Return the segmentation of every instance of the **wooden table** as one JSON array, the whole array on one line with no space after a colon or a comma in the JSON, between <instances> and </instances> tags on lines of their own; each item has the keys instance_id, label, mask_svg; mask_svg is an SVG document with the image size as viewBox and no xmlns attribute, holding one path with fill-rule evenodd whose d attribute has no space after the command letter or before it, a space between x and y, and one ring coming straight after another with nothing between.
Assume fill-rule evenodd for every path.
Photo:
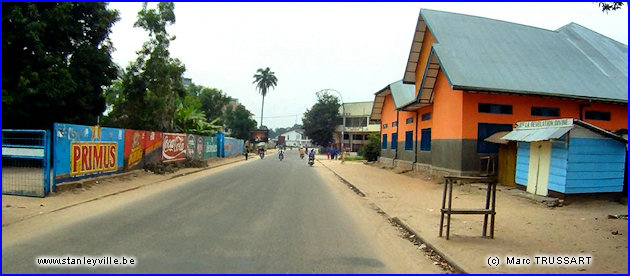
<instances>
[{"instance_id":1,"label":"wooden table","mask_svg":"<svg viewBox=\"0 0 630 276\"><path fill-rule=\"evenodd\" d=\"M448 241L450 235L451 215L456 214L480 214L484 216L482 236L486 237L487 232L488 216L490 216L490 238L494 238L495 204L497 179L493 177L454 176L445 176L445 181L441 211L441 215L439 236L442 237L442 235L444 224L444 216L446 215L447 219L446 232L446 238ZM485 204L485 208L481 209L462 209L452 208L452 197L453 183L458 181L472 183L487 183L487 190Z\"/></svg>"}]
</instances>

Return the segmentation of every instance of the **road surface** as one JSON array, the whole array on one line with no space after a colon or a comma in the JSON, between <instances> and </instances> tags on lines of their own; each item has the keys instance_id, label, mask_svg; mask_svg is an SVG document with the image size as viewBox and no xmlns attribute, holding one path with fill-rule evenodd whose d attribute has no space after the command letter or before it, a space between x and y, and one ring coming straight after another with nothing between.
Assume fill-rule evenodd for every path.
<instances>
[{"instance_id":1,"label":"road surface","mask_svg":"<svg viewBox=\"0 0 630 276\"><path fill-rule=\"evenodd\" d=\"M376 273L440 273L440 270L409 244L398 237L396 231L365 205L319 163L312 167L307 166L307 157L300 160L298 150L286 152L284 160L279 162L277 154L267 155L262 161L257 155L248 161L220 169L212 169L195 176L184 177L38 217L3 228L2 273L103 273ZM103 262L134 260L134 266L39 266L35 264L39 257L66 258L66 262L73 262L75 257L86 262L83 257L100 258Z\"/></svg>"}]
</instances>

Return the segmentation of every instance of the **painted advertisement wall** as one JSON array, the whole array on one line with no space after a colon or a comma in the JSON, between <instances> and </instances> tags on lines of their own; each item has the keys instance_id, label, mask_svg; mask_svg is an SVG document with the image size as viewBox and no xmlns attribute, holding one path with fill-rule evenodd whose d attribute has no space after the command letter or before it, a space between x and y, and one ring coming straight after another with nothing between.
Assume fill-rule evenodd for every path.
<instances>
[{"instance_id":1,"label":"painted advertisement wall","mask_svg":"<svg viewBox=\"0 0 630 276\"><path fill-rule=\"evenodd\" d=\"M124 158L123 154L125 133L124 129L110 128L95 126L87 126L79 125L54 123L54 133L53 144L54 152L53 156L54 176L54 184L78 179L89 176L93 176L121 171L124 167Z\"/></svg>"},{"instance_id":2,"label":"painted advertisement wall","mask_svg":"<svg viewBox=\"0 0 630 276\"><path fill-rule=\"evenodd\" d=\"M229 137L225 137L224 152L224 157L242 154L244 149L244 141L242 140Z\"/></svg>"},{"instance_id":3,"label":"painted advertisement wall","mask_svg":"<svg viewBox=\"0 0 630 276\"><path fill-rule=\"evenodd\" d=\"M124 171L142 168L145 163L152 163L161 162L162 146L163 140L161 132L155 132L129 129L125 129L124 165Z\"/></svg>"},{"instance_id":4,"label":"painted advertisement wall","mask_svg":"<svg viewBox=\"0 0 630 276\"><path fill-rule=\"evenodd\" d=\"M186 159L186 153L187 149L186 142L186 134L172 133L163 133L162 154L162 161L165 162L180 161Z\"/></svg>"},{"instance_id":5,"label":"painted advertisement wall","mask_svg":"<svg viewBox=\"0 0 630 276\"><path fill-rule=\"evenodd\" d=\"M188 134L186 138L186 149L187 147L186 153L186 157L192 159L199 160L203 159L203 150L204 144L203 137L198 135Z\"/></svg>"},{"instance_id":6,"label":"painted advertisement wall","mask_svg":"<svg viewBox=\"0 0 630 276\"><path fill-rule=\"evenodd\" d=\"M218 157L217 137L203 137L204 143L203 154L203 158L206 159Z\"/></svg>"}]
</instances>

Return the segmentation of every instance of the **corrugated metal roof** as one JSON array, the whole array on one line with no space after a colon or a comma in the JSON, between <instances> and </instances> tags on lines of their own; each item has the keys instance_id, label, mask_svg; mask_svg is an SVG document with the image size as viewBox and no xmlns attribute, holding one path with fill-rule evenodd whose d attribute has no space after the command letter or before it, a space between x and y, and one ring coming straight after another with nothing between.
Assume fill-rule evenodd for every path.
<instances>
[{"instance_id":1,"label":"corrugated metal roof","mask_svg":"<svg viewBox=\"0 0 630 276\"><path fill-rule=\"evenodd\" d=\"M502 140L523 141L525 142L542 141L554 139L557 139L561 137L573 128L575 126L566 126L562 127L547 127L543 128L523 129L516 129L501 138Z\"/></svg>"},{"instance_id":2,"label":"corrugated metal roof","mask_svg":"<svg viewBox=\"0 0 630 276\"><path fill-rule=\"evenodd\" d=\"M433 48L447 77L454 89L547 95L595 99L628 103L628 63L627 46L572 22L556 31L547 30L519 24L473 16L424 9L419 13L436 40Z\"/></svg>"},{"instance_id":3,"label":"corrugated metal roof","mask_svg":"<svg viewBox=\"0 0 630 276\"><path fill-rule=\"evenodd\" d=\"M415 99L415 86L413 85L403 84L402 80L390 84L389 87L390 91L391 91L394 102L396 109L398 109L411 102Z\"/></svg>"},{"instance_id":4,"label":"corrugated metal roof","mask_svg":"<svg viewBox=\"0 0 630 276\"><path fill-rule=\"evenodd\" d=\"M493 143L502 144L508 144L509 141L503 139L504 136L510 132L508 131L500 131L484 139L484 141Z\"/></svg>"},{"instance_id":5,"label":"corrugated metal roof","mask_svg":"<svg viewBox=\"0 0 630 276\"><path fill-rule=\"evenodd\" d=\"M360 102L346 103L342 105L344 106L340 106L339 111L340 114L343 114L343 108L345 108L346 117L347 116L368 116L371 114L374 102L370 101L368 102Z\"/></svg>"}]
</instances>

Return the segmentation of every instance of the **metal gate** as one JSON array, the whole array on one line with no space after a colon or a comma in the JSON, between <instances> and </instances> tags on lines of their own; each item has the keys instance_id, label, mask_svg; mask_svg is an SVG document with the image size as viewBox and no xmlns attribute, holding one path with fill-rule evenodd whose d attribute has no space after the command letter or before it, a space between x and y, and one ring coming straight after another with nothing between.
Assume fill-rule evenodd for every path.
<instances>
[{"instance_id":1,"label":"metal gate","mask_svg":"<svg viewBox=\"0 0 630 276\"><path fill-rule=\"evenodd\" d=\"M43 130L12 130L2 129L2 193L7 194L44 197L50 190L50 135L49 131Z\"/></svg>"}]
</instances>

